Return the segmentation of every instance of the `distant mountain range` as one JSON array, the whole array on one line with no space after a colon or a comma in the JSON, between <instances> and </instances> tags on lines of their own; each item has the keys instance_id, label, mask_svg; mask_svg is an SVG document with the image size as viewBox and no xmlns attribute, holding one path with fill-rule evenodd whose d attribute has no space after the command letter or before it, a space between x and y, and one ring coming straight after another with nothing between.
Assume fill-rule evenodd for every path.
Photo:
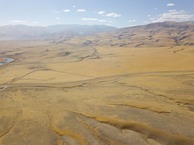
<instances>
[{"instance_id":1,"label":"distant mountain range","mask_svg":"<svg viewBox=\"0 0 194 145\"><path fill-rule=\"evenodd\" d=\"M90 35L102 32L108 32L116 30L116 28L114 27L102 25L91 25L93 26L87 25L62 25L44 26L46 27L40 26L35 26L17 25L9 25L5 26L0 26L0 40L51 40L66 39L71 38L77 36L83 36Z\"/></svg>"},{"instance_id":2,"label":"distant mountain range","mask_svg":"<svg viewBox=\"0 0 194 145\"><path fill-rule=\"evenodd\" d=\"M192 22L179 22L181 23L173 22L167 22L148 24L148 25L132 27L120 29L110 35L111 45L128 46L133 46L137 47L146 46L162 46L187 45L194 45L194 22L190 21Z\"/></svg>"},{"instance_id":3,"label":"distant mountain range","mask_svg":"<svg viewBox=\"0 0 194 145\"><path fill-rule=\"evenodd\" d=\"M82 25L59 25L43 27L38 26L36 27L22 25L18 25L0 26L0 40L46 40L51 41L54 43L59 43L85 45L104 45L124 47L143 47L148 46L146 47L154 46L152 47L161 46L166 46L189 45L194 45L194 21L188 22L168 22L154 23L146 25L130 27L118 29L113 27L101 25L88 26Z\"/></svg>"},{"instance_id":4,"label":"distant mountain range","mask_svg":"<svg viewBox=\"0 0 194 145\"><path fill-rule=\"evenodd\" d=\"M84 45L86 42L90 42L90 45L105 45L123 47L158 47L167 46L188 45L194 45L194 22L190 21L192 22L179 22L181 23L173 22L168 22L154 23L146 25L130 27L126 28L118 29L112 32L105 33L101 34L97 34L93 36L89 36L80 38L79 42L82 42ZM71 38L73 39L67 41L66 43L70 44L73 43L78 43L77 38Z\"/></svg>"}]
</instances>

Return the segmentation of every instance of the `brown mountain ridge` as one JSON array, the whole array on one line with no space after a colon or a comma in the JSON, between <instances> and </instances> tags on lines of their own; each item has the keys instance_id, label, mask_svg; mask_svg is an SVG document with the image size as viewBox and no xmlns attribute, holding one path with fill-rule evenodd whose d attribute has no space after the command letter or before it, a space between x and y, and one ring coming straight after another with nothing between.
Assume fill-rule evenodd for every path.
<instances>
[{"instance_id":1,"label":"brown mountain ridge","mask_svg":"<svg viewBox=\"0 0 194 145\"><path fill-rule=\"evenodd\" d=\"M130 47L157 47L172 46L189 45L194 45L194 22L190 21L191 22L168 22L154 23L146 25L130 27L118 29L116 31L105 33L100 33L93 35L88 36L79 38L73 38L69 40L65 41L70 44L74 44L78 43L95 45L105 45L114 46L125 47L123 46Z\"/></svg>"}]
</instances>

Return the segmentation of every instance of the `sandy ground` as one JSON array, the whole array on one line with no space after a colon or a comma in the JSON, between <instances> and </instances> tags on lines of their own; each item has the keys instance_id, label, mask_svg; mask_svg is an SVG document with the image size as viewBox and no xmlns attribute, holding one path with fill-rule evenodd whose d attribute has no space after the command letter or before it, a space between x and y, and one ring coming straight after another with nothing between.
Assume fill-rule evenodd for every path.
<instances>
[{"instance_id":1,"label":"sandy ground","mask_svg":"<svg viewBox=\"0 0 194 145\"><path fill-rule=\"evenodd\" d=\"M0 56L14 57L15 61L0 68L0 145L107 145L194 145L194 140L194 48L189 46L167 47L138 48L95 46L90 47L88 46L54 45L47 42L0 42Z\"/></svg>"}]
</instances>

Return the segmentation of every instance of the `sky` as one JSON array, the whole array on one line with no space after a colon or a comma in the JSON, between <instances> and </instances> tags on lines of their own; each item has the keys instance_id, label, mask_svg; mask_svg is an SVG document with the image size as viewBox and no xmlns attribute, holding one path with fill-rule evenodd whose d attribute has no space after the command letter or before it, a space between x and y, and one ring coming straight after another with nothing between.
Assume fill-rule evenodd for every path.
<instances>
[{"instance_id":1,"label":"sky","mask_svg":"<svg viewBox=\"0 0 194 145\"><path fill-rule=\"evenodd\" d=\"M93 25L108 25L120 28L138 25L144 25L150 23L168 21L175 21L179 22L184 21L190 21L194 20L194 0L0 0L0 26L5 25L15 25L19 24L35 26L42 26L62 24L70 24Z\"/></svg>"}]
</instances>

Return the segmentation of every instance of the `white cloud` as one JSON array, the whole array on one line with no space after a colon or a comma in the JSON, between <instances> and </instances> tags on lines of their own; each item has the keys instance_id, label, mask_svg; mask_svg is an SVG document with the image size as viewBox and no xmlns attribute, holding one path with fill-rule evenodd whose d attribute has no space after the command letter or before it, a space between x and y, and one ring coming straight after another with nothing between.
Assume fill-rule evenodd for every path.
<instances>
[{"instance_id":1,"label":"white cloud","mask_svg":"<svg viewBox=\"0 0 194 145\"><path fill-rule=\"evenodd\" d=\"M168 7L172 7L176 5L173 3L168 3L167 5Z\"/></svg>"},{"instance_id":2,"label":"white cloud","mask_svg":"<svg viewBox=\"0 0 194 145\"><path fill-rule=\"evenodd\" d=\"M130 21L129 19L129 23L132 23L137 21L135 19L131 19Z\"/></svg>"},{"instance_id":3,"label":"white cloud","mask_svg":"<svg viewBox=\"0 0 194 145\"><path fill-rule=\"evenodd\" d=\"M113 12L111 13L106 14L107 17L121 17L121 15Z\"/></svg>"},{"instance_id":4,"label":"white cloud","mask_svg":"<svg viewBox=\"0 0 194 145\"><path fill-rule=\"evenodd\" d=\"M103 19L91 18L81 18L82 21L92 21L103 22L107 22L107 20Z\"/></svg>"},{"instance_id":5,"label":"white cloud","mask_svg":"<svg viewBox=\"0 0 194 145\"><path fill-rule=\"evenodd\" d=\"M73 8L76 8L75 4L74 6L73 4Z\"/></svg>"},{"instance_id":6,"label":"white cloud","mask_svg":"<svg viewBox=\"0 0 194 145\"><path fill-rule=\"evenodd\" d=\"M194 15L191 14L183 10L179 11L175 10L169 10L168 12L161 14L157 17L153 18L150 18L152 22L157 22L172 21L180 22L183 21L189 21L194 20Z\"/></svg>"},{"instance_id":7,"label":"white cloud","mask_svg":"<svg viewBox=\"0 0 194 145\"><path fill-rule=\"evenodd\" d=\"M70 10L69 9L65 9L65 10L62 11L64 12L70 12Z\"/></svg>"},{"instance_id":8,"label":"white cloud","mask_svg":"<svg viewBox=\"0 0 194 145\"><path fill-rule=\"evenodd\" d=\"M32 22L35 24L36 24L40 23L37 21Z\"/></svg>"},{"instance_id":9,"label":"white cloud","mask_svg":"<svg viewBox=\"0 0 194 145\"><path fill-rule=\"evenodd\" d=\"M57 20L60 20L60 18L58 17L54 18Z\"/></svg>"},{"instance_id":10,"label":"white cloud","mask_svg":"<svg viewBox=\"0 0 194 145\"><path fill-rule=\"evenodd\" d=\"M79 9L76 11L81 12L86 12L86 10L84 9Z\"/></svg>"},{"instance_id":11,"label":"white cloud","mask_svg":"<svg viewBox=\"0 0 194 145\"><path fill-rule=\"evenodd\" d=\"M105 11L101 11L97 12L99 15L101 15L105 14Z\"/></svg>"},{"instance_id":12,"label":"white cloud","mask_svg":"<svg viewBox=\"0 0 194 145\"><path fill-rule=\"evenodd\" d=\"M154 8L154 10L158 10L158 8Z\"/></svg>"},{"instance_id":13,"label":"white cloud","mask_svg":"<svg viewBox=\"0 0 194 145\"><path fill-rule=\"evenodd\" d=\"M15 23L27 23L27 21L23 20L13 20L10 22Z\"/></svg>"},{"instance_id":14,"label":"white cloud","mask_svg":"<svg viewBox=\"0 0 194 145\"><path fill-rule=\"evenodd\" d=\"M107 20L103 19L99 19L98 22L107 22Z\"/></svg>"},{"instance_id":15,"label":"white cloud","mask_svg":"<svg viewBox=\"0 0 194 145\"><path fill-rule=\"evenodd\" d=\"M147 15L147 17L151 17L151 15Z\"/></svg>"},{"instance_id":16,"label":"white cloud","mask_svg":"<svg viewBox=\"0 0 194 145\"><path fill-rule=\"evenodd\" d=\"M87 21L97 21L99 19L95 18L83 18L80 20Z\"/></svg>"},{"instance_id":17,"label":"white cloud","mask_svg":"<svg viewBox=\"0 0 194 145\"><path fill-rule=\"evenodd\" d=\"M177 10L170 10L167 12L177 12Z\"/></svg>"}]
</instances>

